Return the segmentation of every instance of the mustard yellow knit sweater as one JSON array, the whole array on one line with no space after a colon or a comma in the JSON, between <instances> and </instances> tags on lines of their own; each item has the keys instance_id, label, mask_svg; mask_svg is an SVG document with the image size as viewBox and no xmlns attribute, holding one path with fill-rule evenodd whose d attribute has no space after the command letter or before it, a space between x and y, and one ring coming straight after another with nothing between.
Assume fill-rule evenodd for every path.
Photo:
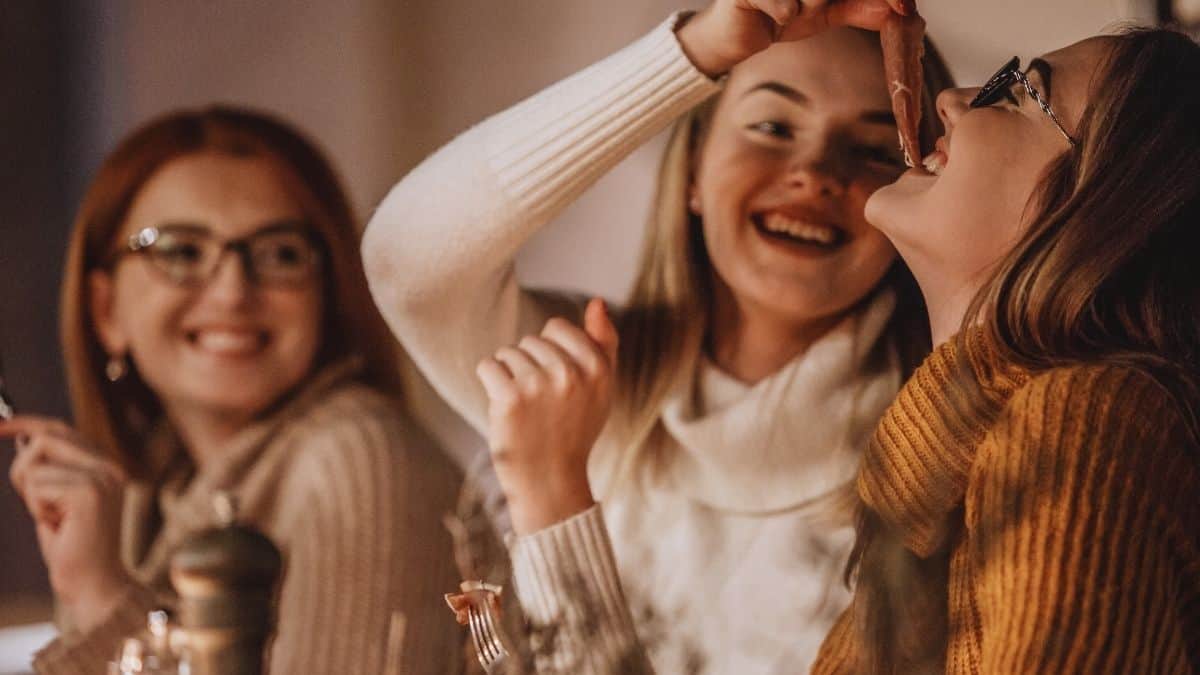
<instances>
[{"instance_id":1,"label":"mustard yellow knit sweater","mask_svg":"<svg viewBox=\"0 0 1200 675\"><path fill-rule=\"evenodd\" d=\"M885 415L865 455L857 487L866 504L900 535L906 547L921 557L948 550L951 562L945 596L949 625L945 664L946 673L1200 673L1200 454L1189 439L1176 405L1149 377L1127 368L1102 365L1066 367L1030 375L1013 370L975 373L986 396L965 406L965 389L956 374L965 357L951 342L937 349L917 371ZM850 607L827 638L812 672L821 674L852 672L856 649L854 606ZM987 349L981 337L971 337L967 350Z\"/></svg>"}]
</instances>

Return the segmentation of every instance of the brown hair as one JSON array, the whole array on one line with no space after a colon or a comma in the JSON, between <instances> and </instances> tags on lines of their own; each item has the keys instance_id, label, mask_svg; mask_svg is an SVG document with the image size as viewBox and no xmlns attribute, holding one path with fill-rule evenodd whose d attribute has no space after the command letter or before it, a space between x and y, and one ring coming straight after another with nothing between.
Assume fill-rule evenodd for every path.
<instances>
[{"instance_id":1,"label":"brown hair","mask_svg":"<svg viewBox=\"0 0 1200 675\"><path fill-rule=\"evenodd\" d=\"M686 208L694 154L701 143L717 99L709 99L676 123L661 161L649 225L644 236L638 274L625 310L617 319L621 339L617 378L618 393L614 418L623 447L616 474L620 478L636 458L633 452L662 437L660 415L663 400L689 371L703 348L713 301L711 282L712 266L705 246L700 219ZM879 286L895 289L898 302L887 329L889 346L899 352L905 377L930 350L929 327L922 296L905 264L898 259ZM943 130L936 113L936 96L942 89L953 87L953 80L937 48L926 38L923 66L925 83L920 139L923 151L928 152Z\"/></svg>"},{"instance_id":2,"label":"brown hair","mask_svg":"<svg viewBox=\"0 0 1200 675\"><path fill-rule=\"evenodd\" d=\"M133 371L114 384L103 375L108 357L97 336L87 300L89 272L109 265L111 252L131 204L147 180L171 160L194 153L216 152L239 157L254 156L271 160L324 245L325 296L322 341L313 369L355 354L366 361L365 381L398 396L401 392L394 342L369 296L359 254L359 233L354 215L336 174L318 149L293 128L263 113L215 105L198 111L177 111L153 120L126 137L100 166L80 205L69 243L62 293L61 333L72 407L77 428L133 474L144 476L150 470L142 453L147 428L161 413L157 398Z\"/></svg>"},{"instance_id":3,"label":"brown hair","mask_svg":"<svg viewBox=\"0 0 1200 675\"><path fill-rule=\"evenodd\" d=\"M1184 34L1162 29L1139 29L1116 36L1076 134L1078 146L1053 161L1030 204L1037 216L979 293L964 320L961 342L968 326L981 326L990 350L959 350L973 356L961 375L974 401L985 395L969 372L985 372L1011 364L1032 373L1071 364L1112 363L1133 367L1151 376L1176 402L1195 439L1200 368L1200 286L1192 266L1200 241L1200 95L1200 47ZM861 673L940 671L945 655L948 550L922 560L906 549L875 513L864 510L850 570L858 569L856 604Z\"/></svg>"}]
</instances>

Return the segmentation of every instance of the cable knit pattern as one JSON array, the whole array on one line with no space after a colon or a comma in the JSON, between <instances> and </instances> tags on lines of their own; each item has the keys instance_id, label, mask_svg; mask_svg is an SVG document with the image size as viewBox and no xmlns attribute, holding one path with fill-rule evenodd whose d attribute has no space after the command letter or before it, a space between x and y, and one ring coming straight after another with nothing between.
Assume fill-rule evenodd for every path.
<instances>
[{"instance_id":1,"label":"cable knit pattern","mask_svg":"<svg viewBox=\"0 0 1200 675\"><path fill-rule=\"evenodd\" d=\"M42 675L103 674L121 639L142 629L148 609L175 603L167 578L170 556L181 541L216 524L211 500L218 489L230 490L238 500L240 518L263 530L283 551L286 568L280 596L277 629L270 656L270 672L340 675L344 673L449 673L461 670L461 632L445 609L441 594L456 584L449 534L441 527L441 515L450 511L461 477L425 435L398 414L396 403L352 379L357 366L343 363L318 376L284 408L235 437L219 461L195 473L183 467L158 486L134 485L127 494L122 537L123 558L140 584L109 620L85 636L64 635L39 654L34 665ZM168 433L159 439L157 451L180 451Z\"/></svg>"},{"instance_id":2,"label":"cable knit pattern","mask_svg":"<svg viewBox=\"0 0 1200 675\"><path fill-rule=\"evenodd\" d=\"M959 371L962 355L950 343L939 348L911 379L885 417L868 452L859 480L860 493L919 556L945 545L951 554L947 600L950 628L945 661L947 673L1200 673L1200 499L1200 456L1172 399L1149 376L1125 367L1101 365L1063 367L1031 375L1012 371L976 374L988 395L982 403L970 407L952 374ZM814 669L814 673L851 673L854 653L853 606L829 635ZM967 336L968 349L985 349L979 336Z\"/></svg>"}]
</instances>

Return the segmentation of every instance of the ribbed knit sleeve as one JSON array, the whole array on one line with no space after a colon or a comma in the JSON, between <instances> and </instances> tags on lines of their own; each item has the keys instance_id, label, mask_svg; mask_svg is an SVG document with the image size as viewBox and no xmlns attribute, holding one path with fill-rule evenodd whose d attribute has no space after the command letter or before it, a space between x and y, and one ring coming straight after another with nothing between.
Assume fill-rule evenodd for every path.
<instances>
[{"instance_id":1,"label":"ribbed knit sleeve","mask_svg":"<svg viewBox=\"0 0 1200 675\"><path fill-rule=\"evenodd\" d=\"M531 644L538 672L545 674L573 673L577 675L646 674L654 672L638 640L620 582L611 545L600 507L595 507L531 535L516 538L512 551L514 577L518 596L532 627Z\"/></svg>"},{"instance_id":2,"label":"ribbed knit sleeve","mask_svg":"<svg viewBox=\"0 0 1200 675\"><path fill-rule=\"evenodd\" d=\"M627 48L474 127L432 155L395 186L370 221L363 242L363 257L373 295L389 325L439 394L478 430L486 428L486 397L474 374L477 361L526 334L537 332L551 315L578 313L578 303L559 296L537 295L520 290L514 275L515 254L530 237L626 155L687 110L715 92L718 86L692 66L675 39L673 18Z\"/></svg>"},{"instance_id":3,"label":"ribbed knit sleeve","mask_svg":"<svg viewBox=\"0 0 1200 675\"><path fill-rule=\"evenodd\" d=\"M41 675L105 675L108 662L116 660L123 639L136 635L147 626L147 613L160 607L151 591L139 586L130 586L115 610L98 626L85 634L60 636L38 652L34 660L35 671Z\"/></svg>"},{"instance_id":4,"label":"ribbed knit sleeve","mask_svg":"<svg viewBox=\"0 0 1200 675\"><path fill-rule=\"evenodd\" d=\"M1091 367L1049 371L1033 379L1012 396L992 435L982 443L966 500L967 539L973 567L977 644L970 646L979 673L1193 673L1200 631L1200 548L1200 489L1196 456L1186 440L1177 407L1149 377L1120 367Z\"/></svg>"},{"instance_id":5,"label":"ribbed knit sleeve","mask_svg":"<svg viewBox=\"0 0 1200 675\"><path fill-rule=\"evenodd\" d=\"M383 674L438 672L458 661L459 631L442 604L441 596L450 586L449 536L440 526L440 515L423 504L449 504L457 486L449 476L419 463L437 464L436 448L418 446L411 441L422 437L405 428L381 399L351 392L324 402L325 409L291 430L296 457L280 490L277 508L283 519L276 539L284 553L286 569L281 592L277 635L271 651L271 672L314 675Z\"/></svg>"}]
</instances>

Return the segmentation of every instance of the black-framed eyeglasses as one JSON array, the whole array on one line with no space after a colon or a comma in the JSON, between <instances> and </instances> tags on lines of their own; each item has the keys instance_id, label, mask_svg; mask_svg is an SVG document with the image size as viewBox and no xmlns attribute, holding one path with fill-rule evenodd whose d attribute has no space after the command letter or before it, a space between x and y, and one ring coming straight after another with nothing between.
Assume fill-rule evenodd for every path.
<instances>
[{"instance_id":1,"label":"black-framed eyeglasses","mask_svg":"<svg viewBox=\"0 0 1200 675\"><path fill-rule=\"evenodd\" d=\"M125 248L118 253L142 255L171 282L188 286L205 284L213 277L226 253L232 251L238 256L248 277L254 282L270 285L298 285L312 278L321 267L321 248L317 236L301 223L285 222L266 227L245 237L226 239L217 236L204 226L189 224L170 224L144 228L130 237Z\"/></svg>"},{"instance_id":2,"label":"black-framed eyeglasses","mask_svg":"<svg viewBox=\"0 0 1200 675\"><path fill-rule=\"evenodd\" d=\"M1029 95L1049 118L1072 147L1077 143L1065 129L1048 103L1030 83L1027 76L1020 70L1020 59L1015 56L996 72L984 85L969 105L970 109L992 105L1001 99L1011 88L1015 82L1021 83Z\"/></svg>"}]
</instances>

